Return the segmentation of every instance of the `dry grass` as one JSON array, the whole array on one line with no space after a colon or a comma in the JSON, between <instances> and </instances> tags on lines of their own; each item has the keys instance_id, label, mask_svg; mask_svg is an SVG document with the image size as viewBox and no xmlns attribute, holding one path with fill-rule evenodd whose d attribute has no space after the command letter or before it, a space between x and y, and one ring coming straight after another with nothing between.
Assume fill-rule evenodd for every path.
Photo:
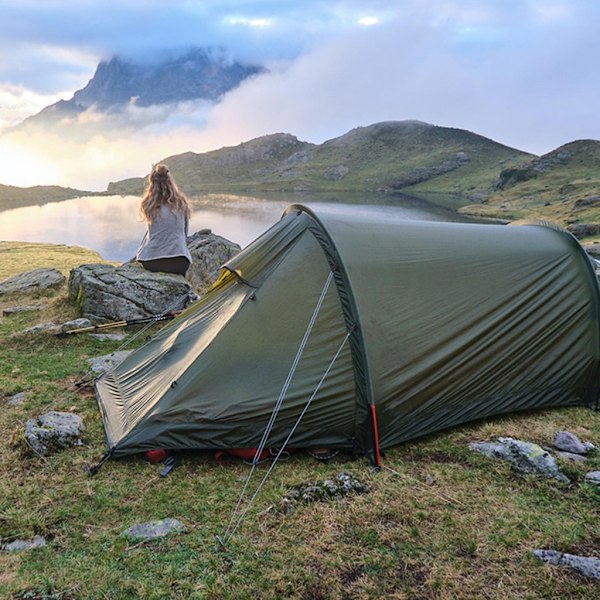
<instances>
[{"instance_id":1,"label":"dry grass","mask_svg":"<svg viewBox=\"0 0 600 600\"><path fill-rule=\"evenodd\" d=\"M71 383L86 371L85 357L107 353L113 346L82 337L63 338L11 336L40 317L32 313L0 319L0 536L3 541L42 535L50 542L46 548L14 554L0 553L0 597L104 599L165 598L346 600L372 598L421 599L594 598L599 584L565 570L539 563L530 552L536 548L552 548L600 557L600 494L582 482L586 471L600 468L598 454L585 465L560 463L573 483L569 486L516 473L507 465L470 452L468 442L505 435L550 445L556 430L567 429L600 446L600 414L581 407L505 416L457 428L385 451L383 471L375 473L366 460L339 455L327 464L298 453L277 467L232 542L223 550L215 539L223 533L250 467L237 462L221 467L208 452L188 453L168 478L158 477L159 468L137 457L108 462L94 479L87 477L86 466L97 461L105 449L103 429L92 391L70 392ZM74 410L85 419L85 446L42 459L11 445L12 433L21 431L27 418L51 410ZM371 493L335 502L302 506L290 516L277 509L288 488L299 483L333 477L345 469L370 486ZM131 544L119 535L131 524L166 517L177 517L189 527L189 534L142 544ZM42 297L47 315L72 317L71 309L63 310L64 290ZM28 394L24 405L10 406L3 399L22 389Z\"/></svg>"}]
</instances>

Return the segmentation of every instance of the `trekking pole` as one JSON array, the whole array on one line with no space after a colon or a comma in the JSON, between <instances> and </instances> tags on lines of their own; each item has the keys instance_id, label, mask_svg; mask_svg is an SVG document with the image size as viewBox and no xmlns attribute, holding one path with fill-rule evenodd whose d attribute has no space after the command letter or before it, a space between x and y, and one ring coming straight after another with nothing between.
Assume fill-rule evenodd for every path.
<instances>
[{"instance_id":1,"label":"trekking pole","mask_svg":"<svg viewBox=\"0 0 600 600\"><path fill-rule=\"evenodd\" d=\"M61 337L75 334L92 332L112 328L123 327L132 325L156 322L173 319L181 313L177 312L134 319L124 320L94 325L65 331L55 334L57 337Z\"/></svg>"}]
</instances>

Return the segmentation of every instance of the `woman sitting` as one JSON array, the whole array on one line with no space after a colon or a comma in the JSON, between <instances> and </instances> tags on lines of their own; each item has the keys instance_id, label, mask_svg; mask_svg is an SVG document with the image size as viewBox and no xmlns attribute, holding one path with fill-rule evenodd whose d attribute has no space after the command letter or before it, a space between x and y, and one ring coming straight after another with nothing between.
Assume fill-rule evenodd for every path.
<instances>
[{"instance_id":1,"label":"woman sitting","mask_svg":"<svg viewBox=\"0 0 600 600\"><path fill-rule=\"evenodd\" d=\"M166 165L158 164L153 169L149 176L146 188L140 206L140 214L147 224L147 230L136 254L136 258L147 270L155 272L163 272L184 275L190 266L192 258L186 243L189 222L191 211L187 198L178 188Z\"/></svg>"}]
</instances>

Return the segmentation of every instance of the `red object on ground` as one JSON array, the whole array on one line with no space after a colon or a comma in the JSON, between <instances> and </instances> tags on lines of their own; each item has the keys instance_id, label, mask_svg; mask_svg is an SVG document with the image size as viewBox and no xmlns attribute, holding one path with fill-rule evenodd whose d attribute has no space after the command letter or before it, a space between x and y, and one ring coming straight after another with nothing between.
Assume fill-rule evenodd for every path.
<instances>
[{"instance_id":1,"label":"red object on ground","mask_svg":"<svg viewBox=\"0 0 600 600\"><path fill-rule=\"evenodd\" d=\"M168 451L164 449L154 449L146 452L145 455L146 458L149 462L154 464L159 463L166 459L169 455Z\"/></svg>"},{"instance_id":2,"label":"red object on ground","mask_svg":"<svg viewBox=\"0 0 600 600\"><path fill-rule=\"evenodd\" d=\"M256 455L257 448L231 448L233 449L220 450L215 455L216 460L220 462L227 456L234 456L249 461L253 461ZM258 457L259 462L267 458L271 455L268 449L264 449Z\"/></svg>"}]
</instances>

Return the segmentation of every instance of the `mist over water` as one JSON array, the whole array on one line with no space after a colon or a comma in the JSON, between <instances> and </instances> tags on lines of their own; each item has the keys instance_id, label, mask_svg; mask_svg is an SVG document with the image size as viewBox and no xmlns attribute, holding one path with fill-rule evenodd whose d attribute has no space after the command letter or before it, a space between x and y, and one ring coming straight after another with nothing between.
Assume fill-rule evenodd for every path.
<instances>
[{"instance_id":1,"label":"mist over water","mask_svg":"<svg viewBox=\"0 0 600 600\"><path fill-rule=\"evenodd\" d=\"M302 195L289 193L263 195L258 197L211 194L191 198L193 213L190 224L189 234L206 228L244 247L279 220L289 204L301 203L320 213L351 214L355 216L384 215L386 219L415 220L460 221L467 220L450 209L412 197L375 194ZM0 212L0 240L50 243L80 246L94 250L107 260L126 261L134 256L146 228L138 213L140 198L132 196L100 196L81 198L9 210Z\"/></svg>"}]
</instances>

